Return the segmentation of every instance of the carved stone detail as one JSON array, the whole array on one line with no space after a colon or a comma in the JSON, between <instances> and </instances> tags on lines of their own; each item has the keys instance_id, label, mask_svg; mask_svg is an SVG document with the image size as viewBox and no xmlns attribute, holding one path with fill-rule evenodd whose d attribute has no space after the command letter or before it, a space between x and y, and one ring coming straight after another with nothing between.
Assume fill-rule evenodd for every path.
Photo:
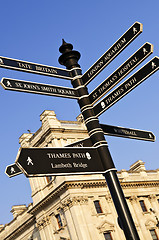
<instances>
[{"instance_id":1,"label":"carved stone detail","mask_svg":"<svg viewBox=\"0 0 159 240\"><path fill-rule=\"evenodd\" d=\"M51 223L51 221L50 216L45 216L47 217L44 217L40 220L37 222L37 226L39 230L39 231Z\"/></svg>"},{"instance_id":2,"label":"carved stone detail","mask_svg":"<svg viewBox=\"0 0 159 240\"><path fill-rule=\"evenodd\" d=\"M132 204L138 202L138 199L136 195L132 195L129 199Z\"/></svg>"},{"instance_id":3,"label":"carved stone detail","mask_svg":"<svg viewBox=\"0 0 159 240\"><path fill-rule=\"evenodd\" d=\"M72 197L68 198L62 202L62 207L64 210L65 211L69 208L74 205L79 205L80 203L80 205L89 203L88 202L88 197L80 196L75 196L77 197Z\"/></svg>"},{"instance_id":4,"label":"carved stone detail","mask_svg":"<svg viewBox=\"0 0 159 240\"><path fill-rule=\"evenodd\" d=\"M156 199L156 195L154 194L150 194L152 195L148 196L148 199L151 201L155 201Z\"/></svg>"}]
</instances>

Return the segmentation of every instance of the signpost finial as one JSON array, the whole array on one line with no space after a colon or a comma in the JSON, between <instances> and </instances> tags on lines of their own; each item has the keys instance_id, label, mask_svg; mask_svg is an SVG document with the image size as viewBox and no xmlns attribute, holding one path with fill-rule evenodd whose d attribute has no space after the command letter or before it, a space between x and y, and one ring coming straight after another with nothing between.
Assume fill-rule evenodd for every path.
<instances>
[{"instance_id":1,"label":"signpost finial","mask_svg":"<svg viewBox=\"0 0 159 240\"><path fill-rule=\"evenodd\" d=\"M60 64L66 66L67 69L71 69L75 67L80 67L79 63L78 65L78 61L80 58L80 53L77 51L71 49L73 49L73 45L69 43L66 43L64 39L62 39L62 44L59 49L59 50L62 54L59 58L58 60Z\"/></svg>"}]
</instances>

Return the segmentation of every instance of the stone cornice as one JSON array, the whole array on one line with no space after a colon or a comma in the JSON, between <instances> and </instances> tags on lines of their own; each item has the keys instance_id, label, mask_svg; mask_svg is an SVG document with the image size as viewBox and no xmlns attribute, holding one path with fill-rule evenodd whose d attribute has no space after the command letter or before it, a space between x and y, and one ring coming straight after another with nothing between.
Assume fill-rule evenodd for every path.
<instances>
[{"instance_id":1,"label":"stone cornice","mask_svg":"<svg viewBox=\"0 0 159 240\"><path fill-rule=\"evenodd\" d=\"M66 129L62 127L63 128L50 128L46 131L44 133L40 132L39 133L39 137L38 134L33 135L30 139L30 142L33 142L33 145L32 147L40 146L39 145L44 142L46 137L53 133L53 134L55 138L57 134L57 137L60 133L62 134L66 133L66 134L71 132L71 134L76 133L74 134L82 133L87 134L87 131L84 129L71 129L67 128L69 129L66 128ZM37 138L36 142L35 140L36 138ZM63 137L65 137L64 135ZM35 143L34 142L35 141Z\"/></svg>"},{"instance_id":2,"label":"stone cornice","mask_svg":"<svg viewBox=\"0 0 159 240\"><path fill-rule=\"evenodd\" d=\"M70 181L64 182L59 186L55 189L43 199L29 210L28 213L33 214L35 214L40 211L42 207L46 206L55 198L64 191L67 191L68 189L75 188L83 189L92 188L103 188L107 186L105 180L99 179L95 180L75 181ZM159 180L155 180L157 181L145 181L121 182L121 185L123 189L132 188L145 187L143 188L152 187L159 187Z\"/></svg>"},{"instance_id":3,"label":"stone cornice","mask_svg":"<svg viewBox=\"0 0 159 240\"><path fill-rule=\"evenodd\" d=\"M159 180L151 180L149 181L133 181L127 182L129 181L123 182L121 182L121 186L126 189L127 188L136 188L140 187L144 188L149 187L159 187Z\"/></svg>"},{"instance_id":4,"label":"stone cornice","mask_svg":"<svg viewBox=\"0 0 159 240\"><path fill-rule=\"evenodd\" d=\"M30 216L25 222L21 222L21 225L18 225L16 229L6 236L3 240L10 240L15 239L15 235L16 236L26 229L30 226L34 224L32 223L35 223L35 218L34 216Z\"/></svg>"}]
</instances>

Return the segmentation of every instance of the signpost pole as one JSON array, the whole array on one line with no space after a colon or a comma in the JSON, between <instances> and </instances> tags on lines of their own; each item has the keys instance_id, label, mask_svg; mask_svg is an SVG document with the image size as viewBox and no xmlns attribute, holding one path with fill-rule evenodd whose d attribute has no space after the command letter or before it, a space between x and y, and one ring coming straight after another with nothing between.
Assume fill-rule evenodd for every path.
<instances>
[{"instance_id":1,"label":"signpost pole","mask_svg":"<svg viewBox=\"0 0 159 240\"><path fill-rule=\"evenodd\" d=\"M83 82L82 77L82 71L78 62L80 55L79 51L72 50L73 48L72 44L66 43L63 39L63 43L59 49L62 54L59 58L59 64L66 66L67 70L71 70L72 75L72 79L71 81L73 86L78 92L79 98L78 102L83 116L85 121L86 126L92 142L92 145L97 147L102 163L106 171L104 175L108 186L118 214L120 224L124 232L126 239L131 240L138 240L139 238L138 234L126 201L121 187L116 172L117 171L115 167L109 151L107 143L105 139L104 134L100 126L99 121L94 112L92 105L90 101L88 92L86 87Z\"/></svg>"}]
</instances>

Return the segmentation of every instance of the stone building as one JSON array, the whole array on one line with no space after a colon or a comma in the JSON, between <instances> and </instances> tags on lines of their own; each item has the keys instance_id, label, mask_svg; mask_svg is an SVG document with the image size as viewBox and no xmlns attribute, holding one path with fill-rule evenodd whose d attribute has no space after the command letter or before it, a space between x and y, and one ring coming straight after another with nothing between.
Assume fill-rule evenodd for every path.
<instances>
[{"instance_id":1,"label":"stone building","mask_svg":"<svg viewBox=\"0 0 159 240\"><path fill-rule=\"evenodd\" d=\"M32 191L32 202L28 206L22 205L13 206L11 211L13 215L13 220L9 223L4 225L0 225L0 239L3 240L91 240L122 240L126 238L118 224L117 218L117 214L104 178L100 173L93 175L76 175L52 177L35 177L29 178ZM159 239L159 169L146 171L143 161L139 160L132 165L128 171L122 170L117 173L138 232L141 240ZM44 111L40 117L42 124L40 129L35 133L26 133L21 136L19 140L22 147L61 147L88 137L87 131L85 126L81 119L77 117L77 121L59 121L56 117L54 111Z\"/></svg>"}]
</instances>

